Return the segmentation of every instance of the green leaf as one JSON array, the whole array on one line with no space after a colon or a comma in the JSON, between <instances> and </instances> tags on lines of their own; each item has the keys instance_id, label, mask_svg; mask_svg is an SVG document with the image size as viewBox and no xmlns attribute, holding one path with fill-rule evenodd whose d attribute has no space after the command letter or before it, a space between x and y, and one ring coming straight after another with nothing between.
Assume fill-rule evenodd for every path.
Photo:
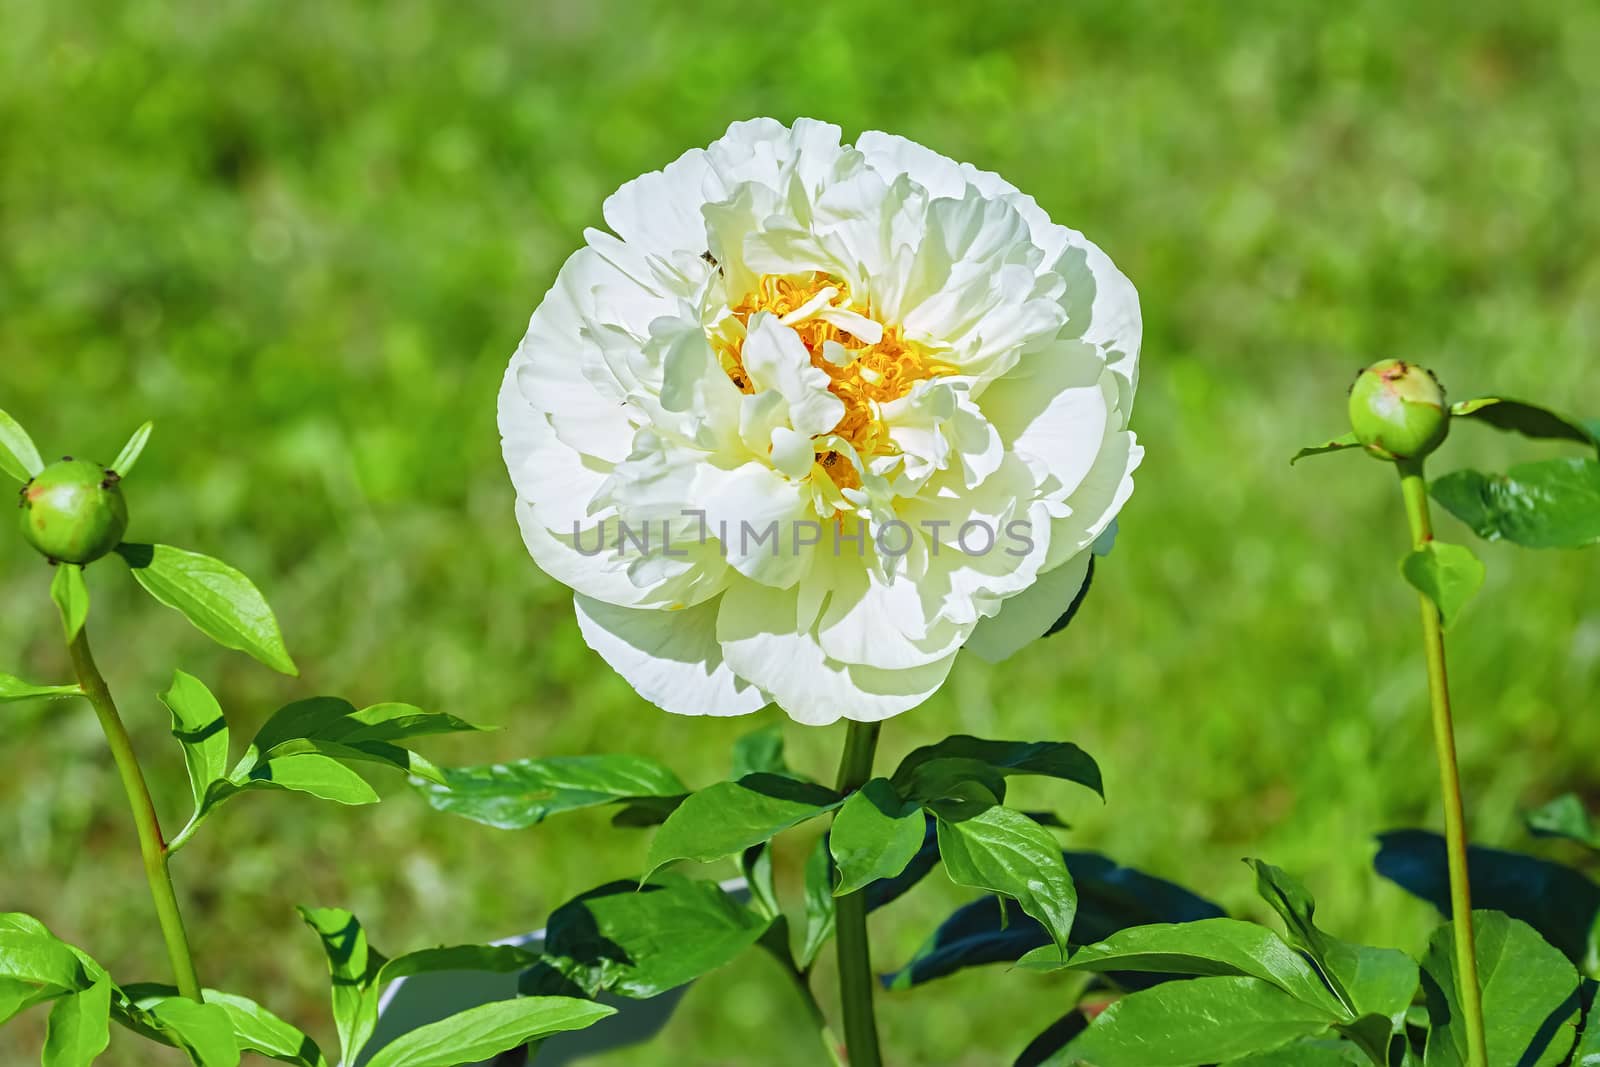
<instances>
[{"instance_id":1,"label":"green leaf","mask_svg":"<svg viewBox=\"0 0 1600 1067\"><path fill-rule=\"evenodd\" d=\"M0 468L19 481L26 482L43 469L44 464L36 447L27 432L5 410L0 410Z\"/></svg>"},{"instance_id":2,"label":"green leaf","mask_svg":"<svg viewBox=\"0 0 1600 1067\"><path fill-rule=\"evenodd\" d=\"M1165 983L1120 999L1104 1010L1087 1030L1047 1063L1065 1065L1082 1061L1107 1067L1198 1067L1277 1049L1297 1039L1325 1033L1335 1020L1329 1013L1297 1000L1269 982L1247 977L1205 977Z\"/></svg>"},{"instance_id":3,"label":"green leaf","mask_svg":"<svg viewBox=\"0 0 1600 1067\"><path fill-rule=\"evenodd\" d=\"M196 813L203 808L207 790L213 783L226 779L230 737L226 719L216 699L200 680L182 671L176 670L170 688L159 696L171 713L172 721L171 731L182 747Z\"/></svg>"},{"instance_id":4,"label":"green leaf","mask_svg":"<svg viewBox=\"0 0 1600 1067\"><path fill-rule=\"evenodd\" d=\"M743 735L734 743L732 758L732 779L736 780L752 773L759 772L783 775L793 775L784 758L784 739L781 724L774 724Z\"/></svg>"},{"instance_id":5,"label":"green leaf","mask_svg":"<svg viewBox=\"0 0 1600 1067\"><path fill-rule=\"evenodd\" d=\"M375 1028L380 990L378 975L387 961L379 952L369 947L364 929L353 914L342 909L299 907L300 915L320 938L328 961L332 985L332 1008L341 1048L341 1064L353 1065Z\"/></svg>"},{"instance_id":6,"label":"green leaf","mask_svg":"<svg viewBox=\"0 0 1600 1067\"><path fill-rule=\"evenodd\" d=\"M377 980L380 987L398 979L428 973L463 971L491 973L515 973L525 970L538 962L539 955L517 946L471 944L428 948L404 954L382 965Z\"/></svg>"},{"instance_id":7,"label":"green leaf","mask_svg":"<svg viewBox=\"0 0 1600 1067\"><path fill-rule=\"evenodd\" d=\"M1438 608L1443 626L1448 629L1458 616L1460 611L1483 584L1485 567L1467 547L1436 541L1429 541L1421 548L1413 551L1401 561L1401 572L1411 585L1429 598Z\"/></svg>"},{"instance_id":8,"label":"green leaf","mask_svg":"<svg viewBox=\"0 0 1600 1067\"><path fill-rule=\"evenodd\" d=\"M537 989L556 976L592 997L606 991L642 1000L678 987L728 963L759 940L773 921L740 904L714 883L662 875L643 886L628 880L604 885L561 906L549 917L543 963L525 977L524 990Z\"/></svg>"},{"instance_id":9,"label":"green leaf","mask_svg":"<svg viewBox=\"0 0 1600 1067\"><path fill-rule=\"evenodd\" d=\"M583 1029L616 1012L614 1008L579 999L563 997L533 997L479 1005L439 1021L417 1028L386 1045L369 1061L367 1067L446 1067L488 1060L505 1051L553 1033Z\"/></svg>"},{"instance_id":10,"label":"green leaf","mask_svg":"<svg viewBox=\"0 0 1600 1067\"><path fill-rule=\"evenodd\" d=\"M1362 1067L1372 1062L1358 1046L1350 1042L1334 1038L1307 1038L1292 1042L1278 1049L1228 1061L1223 1067Z\"/></svg>"},{"instance_id":11,"label":"green leaf","mask_svg":"<svg viewBox=\"0 0 1600 1067\"><path fill-rule=\"evenodd\" d=\"M988 768L1001 777L1016 775L1037 775L1078 783L1104 797L1101 774L1094 760L1075 745L1064 742L1023 742L986 740L966 735L956 735L933 745L918 748L906 756L892 776L892 782L902 796L926 799L937 795L926 788L927 781L946 777L936 772L944 761L954 761L956 765L977 765Z\"/></svg>"},{"instance_id":12,"label":"green leaf","mask_svg":"<svg viewBox=\"0 0 1600 1067\"><path fill-rule=\"evenodd\" d=\"M272 1059L304 1067L327 1067L327 1061L315 1042L307 1035L250 999L238 995L206 989L201 992L207 1004L215 1004L226 1013L237 1045L241 1051L253 1051Z\"/></svg>"},{"instance_id":13,"label":"green leaf","mask_svg":"<svg viewBox=\"0 0 1600 1067\"><path fill-rule=\"evenodd\" d=\"M110 1001L112 984L108 977L101 976L87 988L56 1000L49 1015L42 1057L43 1067L87 1067L109 1044Z\"/></svg>"},{"instance_id":14,"label":"green leaf","mask_svg":"<svg viewBox=\"0 0 1600 1067\"><path fill-rule=\"evenodd\" d=\"M874 778L848 797L835 817L828 840L840 877L835 896L853 892L874 881L899 875L917 854L924 838L925 820L919 805L903 799L886 778Z\"/></svg>"},{"instance_id":15,"label":"green leaf","mask_svg":"<svg viewBox=\"0 0 1600 1067\"><path fill-rule=\"evenodd\" d=\"M79 685L37 685L0 671L0 703L37 698L55 698L84 695Z\"/></svg>"},{"instance_id":16,"label":"green leaf","mask_svg":"<svg viewBox=\"0 0 1600 1067\"><path fill-rule=\"evenodd\" d=\"M1600 851L1600 837L1581 799L1575 793L1567 793L1557 797L1544 805L1528 813L1525 817L1526 824L1535 835L1560 837L1575 841L1592 850Z\"/></svg>"},{"instance_id":17,"label":"green leaf","mask_svg":"<svg viewBox=\"0 0 1600 1067\"><path fill-rule=\"evenodd\" d=\"M38 991L48 996L79 989L86 985L78 959L69 946L44 930L35 920L32 924L37 928L19 929L10 926L0 927L0 979Z\"/></svg>"},{"instance_id":18,"label":"green leaf","mask_svg":"<svg viewBox=\"0 0 1600 1067\"><path fill-rule=\"evenodd\" d=\"M688 793L688 788L666 766L645 757L622 755L598 755L519 760L514 763L443 769L444 786L426 784L419 787L433 808L502 829L519 829L534 825L557 813L641 798L678 798Z\"/></svg>"},{"instance_id":19,"label":"green leaf","mask_svg":"<svg viewBox=\"0 0 1600 1067\"><path fill-rule=\"evenodd\" d=\"M759 771L734 782L719 782L688 796L660 827L651 843L646 866L650 872L673 860L690 859L705 862L719 859L771 838L779 832L838 807L843 801L839 795L821 786Z\"/></svg>"},{"instance_id":20,"label":"green leaf","mask_svg":"<svg viewBox=\"0 0 1600 1067\"><path fill-rule=\"evenodd\" d=\"M1291 465L1307 457L1361 447L1353 431L1314 446L1302 447L1290 460Z\"/></svg>"},{"instance_id":21,"label":"green leaf","mask_svg":"<svg viewBox=\"0 0 1600 1067\"><path fill-rule=\"evenodd\" d=\"M196 1067L237 1067L240 1061L240 1051L229 1015L221 1005L199 1003L180 996L169 996L139 1005L148 1013L157 1028L188 1054Z\"/></svg>"},{"instance_id":22,"label":"green leaf","mask_svg":"<svg viewBox=\"0 0 1600 1067\"><path fill-rule=\"evenodd\" d=\"M1540 461L1513 466L1505 475L1487 475L1471 469L1453 472L1434 481L1430 490L1435 500L1487 541L1503 539L1530 548L1574 548L1600 543L1600 461L1569 458Z\"/></svg>"},{"instance_id":23,"label":"green leaf","mask_svg":"<svg viewBox=\"0 0 1600 1067\"><path fill-rule=\"evenodd\" d=\"M997 804L953 821L941 812L937 820L939 850L947 875L958 884L995 892L1015 899L1023 910L1045 926L1058 948L1064 951L1076 911L1076 891L1057 844L1048 831L1023 814Z\"/></svg>"},{"instance_id":24,"label":"green leaf","mask_svg":"<svg viewBox=\"0 0 1600 1067\"><path fill-rule=\"evenodd\" d=\"M1583 420L1573 419L1537 405L1505 398L1485 397L1460 401L1451 406L1452 416L1472 419L1505 431L1514 431L1530 438L1567 440L1593 447L1600 447L1600 438Z\"/></svg>"},{"instance_id":25,"label":"green leaf","mask_svg":"<svg viewBox=\"0 0 1600 1067\"><path fill-rule=\"evenodd\" d=\"M68 642L76 639L86 620L89 608L89 594L84 578L82 566L69 563L61 563L56 566L50 589L50 594L60 613Z\"/></svg>"},{"instance_id":26,"label":"green leaf","mask_svg":"<svg viewBox=\"0 0 1600 1067\"><path fill-rule=\"evenodd\" d=\"M164 545L124 544L116 549L131 568L135 578L158 601L180 612L197 628L223 646L246 652L269 667L289 675L299 674L284 645L276 618L257 588L242 573L213 558Z\"/></svg>"},{"instance_id":27,"label":"green leaf","mask_svg":"<svg viewBox=\"0 0 1600 1067\"><path fill-rule=\"evenodd\" d=\"M766 918L775 919L783 913L775 889L771 846L768 841L744 850L739 859L740 870L750 889L751 899L756 911Z\"/></svg>"},{"instance_id":28,"label":"green leaf","mask_svg":"<svg viewBox=\"0 0 1600 1067\"><path fill-rule=\"evenodd\" d=\"M1130 927L1099 943L1083 947L1064 962L1052 947L1036 949L1024 956L1018 965L1033 970L1135 971L1192 976L1254 977L1271 983L1296 999L1333 1015L1346 1015L1343 1008L1305 958L1266 927L1229 918L1215 918L1189 922Z\"/></svg>"},{"instance_id":29,"label":"green leaf","mask_svg":"<svg viewBox=\"0 0 1600 1067\"><path fill-rule=\"evenodd\" d=\"M828 836L818 837L805 865L803 898L805 921L801 945L795 961L802 970L809 969L826 943L834 934L836 926L836 909L833 889L835 871L829 851Z\"/></svg>"},{"instance_id":30,"label":"green leaf","mask_svg":"<svg viewBox=\"0 0 1600 1067\"><path fill-rule=\"evenodd\" d=\"M1516 1064L1520 1067L1551 1067L1562 1062L1574 1044L1579 1013L1579 975L1564 955L1542 939L1532 927L1499 912L1479 910L1472 913L1489 1059L1490 1064ZM1467 1062L1465 1028L1459 999L1452 927L1448 923L1434 932L1423 960L1429 1017L1432 1023L1424 1059L1425 1067L1457 1067Z\"/></svg>"},{"instance_id":31,"label":"green leaf","mask_svg":"<svg viewBox=\"0 0 1600 1067\"><path fill-rule=\"evenodd\" d=\"M273 788L306 793L327 800L349 805L360 805L378 802L379 796L364 779L337 759L317 753L294 753L268 760L250 769L240 788ZM205 799L206 808L213 808L221 798L213 790Z\"/></svg>"},{"instance_id":32,"label":"green leaf","mask_svg":"<svg viewBox=\"0 0 1600 1067\"><path fill-rule=\"evenodd\" d=\"M109 468L123 478L130 474L147 443L153 429L153 423L147 420L135 432L119 453Z\"/></svg>"},{"instance_id":33,"label":"green leaf","mask_svg":"<svg viewBox=\"0 0 1600 1067\"><path fill-rule=\"evenodd\" d=\"M1596 997L1585 1017L1580 1038L1571 1060L1572 1067L1600 1067L1600 997Z\"/></svg>"}]
</instances>

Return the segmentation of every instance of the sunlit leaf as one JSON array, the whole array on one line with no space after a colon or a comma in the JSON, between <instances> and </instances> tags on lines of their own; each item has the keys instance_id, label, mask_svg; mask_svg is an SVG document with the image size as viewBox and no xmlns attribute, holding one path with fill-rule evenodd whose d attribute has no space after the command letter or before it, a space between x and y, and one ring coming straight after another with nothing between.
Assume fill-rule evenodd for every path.
<instances>
[{"instance_id":1,"label":"sunlit leaf","mask_svg":"<svg viewBox=\"0 0 1600 1067\"><path fill-rule=\"evenodd\" d=\"M130 474L147 443L153 429L153 423L147 421L138 428L119 453L109 468L123 478Z\"/></svg>"},{"instance_id":2,"label":"sunlit leaf","mask_svg":"<svg viewBox=\"0 0 1600 1067\"><path fill-rule=\"evenodd\" d=\"M704 862L723 858L771 838L777 833L836 808L843 802L841 796L818 785L767 773L753 773L735 782L720 782L691 794L663 823L651 843L646 868L652 871L673 860L688 859Z\"/></svg>"},{"instance_id":3,"label":"sunlit leaf","mask_svg":"<svg viewBox=\"0 0 1600 1067\"><path fill-rule=\"evenodd\" d=\"M376 1026L380 990L378 976L387 959L369 946L364 929L354 915L342 909L300 907L299 912L304 920L320 938L328 961L332 987L332 1009L341 1047L341 1063L348 1065L354 1063Z\"/></svg>"},{"instance_id":4,"label":"sunlit leaf","mask_svg":"<svg viewBox=\"0 0 1600 1067\"><path fill-rule=\"evenodd\" d=\"M43 469L44 464L36 447L27 432L5 410L0 410L0 468L18 481L26 482Z\"/></svg>"},{"instance_id":5,"label":"sunlit leaf","mask_svg":"<svg viewBox=\"0 0 1600 1067\"><path fill-rule=\"evenodd\" d=\"M182 747L196 812L203 807L207 789L215 782L225 779L228 773L229 731L222 709L210 691L196 678L180 670L175 672L171 686L159 697L172 713L171 731Z\"/></svg>"},{"instance_id":6,"label":"sunlit leaf","mask_svg":"<svg viewBox=\"0 0 1600 1067\"><path fill-rule=\"evenodd\" d=\"M1455 471L1434 481L1430 490L1435 500L1485 540L1505 540L1531 548L1574 548L1600 543L1600 462L1591 459L1559 458L1513 466L1505 475L1487 475L1474 470Z\"/></svg>"},{"instance_id":7,"label":"sunlit leaf","mask_svg":"<svg viewBox=\"0 0 1600 1067\"><path fill-rule=\"evenodd\" d=\"M1023 814L996 804L962 818L938 817L938 836L941 859L949 877L959 884L999 893L1016 900L1024 912L1045 925L1058 949L1065 949L1077 906L1076 891L1057 844L1048 831Z\"/></svg>"},{"instance_id":8,"label":"sunlit leaf","mask_svg":"<svg viewBox=\"0 0 1600 1067\"><path fill-rule=\"evenodd\" d=\"M828 838L833 857L839 871L839 883L834 890L835 896L853 892L872 882L901 874L919 851L924 839L924 815L919 805L900 796L887 779L874 778L850 795L835 817Z\"/></svg>"},{"instance_id":9,"label":"sunlit leaf","mask_svg":"<svg viewBox=\"0 0 1600 1067\"><path fill-rule=\"evenodd\" d=\"M42 1067L87 1067L109 1045L110 1004L112 985L110 979L102 975L87 988L61 997L53 1003L48 1019L46 1037L42 1053Z\"/></svg>"},{"instance_id":10,"label":"sunlit leaf","mask_svg":"<svg viewBox=\"0 0 1600 1067\"><path fill-rule=\"evenodd\" d=\"M1301 448L1290 460L1291 465L1307 457L1361 447L1354 433L1350 432L1317 445Z\"/></svg>"},{"instance_id":11,"label":"sunlit leaf","mask_svg":"<svg viewBox=\"0 0 1600 1067\"><path fill-rule=\"evenodd\" d=\"M537 824L553 814L641 798L681 798L690 790L673 772L655 760L631 755L595 755L528 759L502 764L442 769L445 785L423 784L419 787L433 808L502 829L519 829Z\"/></svg>"},{"instance_id":12,"label":"sunlit leaf","mask_svg":"<svg viewBox=\"0 0 1600 1067\"><path fill-rule=\"evenodd\" d=\"M1408 582L1432 601L1439 610L1442 626L1449 628L1467 603L1484 583L1485 567L1467 547L1436 541L1429 541L1412 552L1401 561L1401 571Z\"/></svg>"},{"instance_id":13,"label":"sunlit leaf","mask_svg":"<svg viewBox=\"0 0 1600 1067\"><path fill-rule=\"evenodd\" d=\"M86 620L89 609L89 594L85 581L82 566L69 563L61 563L56 566L50 588L50 594L60 613L68 642L75 640Z\"/></svg>"},{"instance_id":14,"label":"sunlit leaf","mask_svg":"<svg viewBox=\"0 0 1600 1067\"><path fill-rule=\"evenodd\" d=\"M1451 406L1452 416L1472 419L1505 431L1514 431L1530 438L1567 440L1592 447L1600 447L1600 438L1585 420L1575 419L1534 404L1505 398L1484 397L1460 401Z\"/></svg>"},{"instance_id":15,"label":"sunlit leaf","mask_svg":"<svg viewBox=\"0 0 1600 1067\"><path fill-rule=\"evenodd\" d=\"M616 1012L614 1008L580 999L560 997L530 997L479 1005L406 1033L381 1049L368 1062L367 1067L449 1067L492 1059L503 1052L549 1034L582 1029Z\"/></svg>"},{"instance_id":16,"label":"sunlit leaf","mask_svg":"<svg viewBox=\"0 0 1600 1067\"><path fill-rule=\"evenodd\" d=\"M40 685L27 682L12 675L0 672L0 703L37 698L55 698L84 695L81 689L77 684L65 685Z\"/></svg>"}]
</instances>

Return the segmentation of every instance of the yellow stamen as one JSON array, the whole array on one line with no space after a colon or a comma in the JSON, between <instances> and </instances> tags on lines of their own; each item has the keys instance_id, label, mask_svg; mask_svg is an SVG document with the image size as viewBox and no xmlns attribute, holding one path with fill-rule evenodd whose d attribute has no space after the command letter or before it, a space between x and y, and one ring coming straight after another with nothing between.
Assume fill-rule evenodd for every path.
<instances>
[{"instance_id":1,"label":"yellow stamen","mask_svg":"<svg viewBox=\"0 0 1600 1067\"><path fill-rule=\"evenodd\" d=\"M906 339L898 326L884 324L882 340L870 345L814 314L826 307L851 308L847 282L816 271L808 276L763 275L752 292L729 310L745 327L756 312L767 311L788 323L805 345L813 365L829 376L829 390L843 402L846 412L830 433L846 440L862 458L891 453L896 450L877 412L877 406L904 397L917 382L955 373L955 367L933 360L914 343ZM860 473L846 456L819 443L816 460L838 488L860 488ZM742 338L716 341L724 369L742 394L756 392L742 361ZM850 357L841 365L824 358L824 345L830 341L842 346ZM859 311L870 318L870 307Z\"/></svg>"}]
</instances>

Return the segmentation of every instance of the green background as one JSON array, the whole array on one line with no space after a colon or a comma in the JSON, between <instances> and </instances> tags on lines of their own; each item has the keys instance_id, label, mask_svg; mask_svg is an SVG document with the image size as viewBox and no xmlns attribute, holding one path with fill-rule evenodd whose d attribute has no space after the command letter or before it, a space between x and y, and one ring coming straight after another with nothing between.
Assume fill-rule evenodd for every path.
<instances>
[{"instance_id":1,"label":"green background","mask_svg":"<svg viewBox=\"0 0 1600 1067\"><path fill-rule=\"evenodd\" d=\"M694 783L724 774L727 743L777 712L736 721L672 718L646 704L581 644L566 592L537 572L520 545L494 427L494 392L528 315L610 190L751 115L809 116L900 133L1004 175L1105 248L1141 289L1145 374L1133 421L1148 450L1117 546L1075 627L996 669L965 661L935 700L887 725L885 759L953 732L1077 740L1103 763L1108 805L1066 787L1019 786L1018 800L1056 808L1074 826L1066 840L1196 887L1241 914L1260 915L1241 856L1260 855L1306 878L1332 931L1418 949L1435 918L1368 871L1375 831L1440 822L1412 595L1396 574L1406 538L1393 474L1356 453L1287 466L1294 449L1343 430L1344 388L1362 363L1397 354L1433 365L1457 398L1497 390L1599 415L1600 8L1555 0L1514 5L1101 2L1064 4L718 3L54 4L0 0L0 404L31 428L43 451L109 458L143 418L158 430L129 488L133 536L212 552L253 574L276 606L304 677L279 679L140 596L115 561L90 569L96 643L172 827L184 812L183 766L155 696L178 664L212 682L241 734L282 702L314 693L409 701L502 728L423 746L441 763L626 749L666 758ZM594 812L507 834L433 815L393 777L380 807L350 810L291 796L250 796L227 808L174 864L206 982L254 996L331 1044L322 958L293 903L349 906L386 951L522 932L575 891L639 871L646 838L611 832ZM1566 788L1597 791L1600 555L1482 547L1489 581L1450 639L1475 839L1524 848L1519 811ZM165 970L120 792L89 709L62 703L0 707L0 908L31 910L131 981ZM880 1001L893 1064L1002 1064L1063 1008L1060 984L991 967ZM792 991L755 955L699 983L660 1040L605 1064L813 1064L818 1059ZM0 538L0 666L46 681L65 675L45 566L10 536ZM873 922L880 963L897 965L962 893L940 875ZM1559 449L1459 426L1435 468L1543 457ZM827 775L843 731L790 728L795 762ZM32 1061L44 1024L38 1011L0 1031L0 1062ZM157 1063L151 1048L119 1032L104 1063ZM809 844L802 832L783 851L791 871Z\"/></svg>"}]
</instances>

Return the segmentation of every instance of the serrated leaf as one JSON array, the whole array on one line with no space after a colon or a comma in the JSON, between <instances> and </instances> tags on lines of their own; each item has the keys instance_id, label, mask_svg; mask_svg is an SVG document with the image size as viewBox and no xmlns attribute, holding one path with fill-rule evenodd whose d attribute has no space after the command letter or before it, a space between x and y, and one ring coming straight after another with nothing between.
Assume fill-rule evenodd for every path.
<instances>
[{"instance_id":1,"label":"serrated leaf","mask_svg":"<svg viewBox=\"0 0 1600 1067\"><path fill-rule=\"evenodd\" d=\"M180 612L197 628L222 646L246 652L269 667L289 675L299 674L284 644L276 618L255 585L239 571L213 558L164 545L122 544L116 550L130 567L137 581L158 601Z\"/></svg>"},{"instance_id":2,"label":"serrated leaf","mask_svg":"<svg viewBox=\"0 0 1600 1067\"><path fill-rule=\"evenodd\" d=\"M925 836L925 818L919 804L901 797L886 778L874 778L848 797L834 820L827 840L839 873L839 884L833 890L835 896L856 891L877 880L895 877L902 873L919 851Z\"/></svg>"},{"instance_id":3,"label":"serrated leaf","mask_svg":"<svg viewBox=\"0 0 1600 1067\"><path fill-rule=\"evenodd\" d=\"M1344 1015L1344 1009L1306 959L1270 930L1262 926L1229 918L1215 918L1189 922L1140 926L1122 930L1103 941L1078 949L1063 963L1052 948L1031 951L1018 965L1033 970L1139 971L1200 977L1209 976L1254 977L1271 983L1294 998L1333 1015Z\"/></svg>"},{"instance_id":4,"label":"serrated leaf","mask_svg":"<svg viewBox=\"0 0 1600 1067\"><path fill-rule=\"evenodd\" d=\"M1577 842L1592 850L1600 851L1600 832L1596 828L1581 799L1575 793L1567 793L1557 797L1525 815L1525 822L1531 832L1538 836L1560 837Z\"/></svg>"},{"instance_id":5,"label":"serrated leaf","mask_svg":"<svg viewBox=\"0 0 1600 1067\"><path fill-rule=\"evenodd\" d=\"M614 1008L584 1000L564 997L535 997L482 1004L404 1034L376 1053L366 1067L449 1067L491 1059L500 1053L549 1034L582 1029L616 1012Z\"/></svg>"},{"instance_id":6,"label":"serrated leaf","mask_svg":"<svg viewBox=\"0 0 1600 1067\"><path fill-rule=\"evenodd\" d=\"M1361 447L1353 431L1337 437L1318 445L1303 447L1289 460L1291 465L1307 457Z\"/></svg>"},{"instance_id":7,"label":"serrated leaf","mask_svg":"<svg viewBox=\"0 0 1600 1067\"><path fill-rule=\"evenodd\" d=\"M1550 1067L1563 1062L1574 1043L1579 1012L1579 976L1569 961L1526 924L1495 911L1473 911L1473 920L1489 1063L1527 1067ZM1457 1067L1467 1063L1465 1026L1459 1001L1452 929L1448 924L1434 932L1423 960L1429 1016L1432 1024L1424 1057L1425 1067Z\"/></svg>"},{"instance_id":8,"label":"serrated leaf","mask_svg":"<svg viewBox=\"0 0 1600 1067\"><path fill-rule=\"evenodd\" d=\"M172 721L171 731L182 747L196 813L203 809L207 788L227 777L230 735L225 717L215 697L199 679L178 669L169 688L159 696L171 713Z\"/></svg>"},{"instance_id":9,"label":"serrated leaf","mask_svg":"<svg viewBox=\"0 0 1600 1067\"><path fill-rule=\"evenodd\" d=\"M205 988L202 995L207 1004L215 1004L226 1013L240 1051L253 1051L272 1059L304 1067L327 1067L327 1061L315 1042L307 1035L249 998Z\"/></svg>"},{"instance_id":10,"label":"serrated leaf","mask_svg":"<svg viewBox=\"0 0 1600 1067\"><path fill-rule=\"evenodd\" d=\"M75 640L85 623L89 608L89 594L84 578L82 566L69 563L61 563L56 566L50 589L50 594L60 613L68 642Z\"/></svg>"},{"instance_id":11,"label":"serrated leaf","mask_svg":"<svg viewBox=\"0 0 1600 1067\"><path fill-rule=\"evenodd\" d=\"M544 949L545 964L592 997L604 991L636 999L650 998L693 980L728 963L759 940L772 921L737 902L714 883L664 875L642 886L629 880L604 885L561 906L550 917Z\"/></svg>"},{"instance_id":12,"label":"serrated leaf","mask_svg":"<svg viewBox=\"0 0 1600 1067\"><path fill-rule=\"evenodd\" d=\"M130 474L147 443L153 429L153 422L146 421L135 432L119 453L109 468L123 478Z\"/></svg>"},{"instance_id":13,"label":"serrated leaf","mask_svg":"<svg viewBox=\"0 0 1600 1067\"><path fill-rule=\"evenodd\" d=\"M626 754L523 759L512 763L442 769L445 785L419 785L432 808L499 828L519 829L535 825L551 815L589 807L648 798L677 799L690 792L672 771L655 760Z\"/></svg>"},{"instance_id":14,"label":"serrated leaf","mask_svg":"<svg viewBox=\"0 0 1600 1067\"><path fill-rule=\"evenodd\" d=\"M1248 977L1205 977L1167 983L1126 996L1107 1007L1084 1032L1048 1063L1065 1065L1079 1063L1138 1065L1142 1067L1198 1067L1277 1049L1297 1039L1325 1033L1335 1020L1330 1014L1293 998L1271 983Z\"/></svg>"},{"instance_id":15,"label":"serrated leaf","mask_svg":"<svg viewBox=\"0 0 1600 1067\"><path fill-rule=\"evenodd\" d=\"M87 1067L109 1045L110 1003L112 984L109 978L101 976L86 989L63 996L53 1003L48 1019L46 1037L42 1053L42 1067Z\"/></svg>"},{"instance_id":16,"label":"serrated leaf","mask_svg":"<svg viewBox=\"0 0 1600 1067\"><path fill-rule=\"evenodd\" d=\"M26 482L42 470L44 465L37 448L25 430L5 410L0 410L0 468L19 481Z\"/></svg>"},{"instance_id":17,"label":"serrated leaf","mask_svg":"<svg viewBox=\"0 0 1600 1067\"><path fill-rule=\"evenodd\" d=\"M768 773L754 773L734 782L719 782L689 795L661 826L652 840L646 866L650 872L671 861L685 859L707 862L735 854L784 830L839 807L844 798L824 787Z\"/></svg>"},{"instance_id":18,"label":"serrated leaf","mask_svg":"<svg viewBox=\"0 0 1600 1067\"><path fill-rule=\"evenodd\" d=\"M84 695L79 685L40 685L27 682L12 675L0 672L0 703L37 698L56 698Z\"/></svg>"},{"instance_id":19,"label":"serrated leaf","mask_svg":"<svg viewBox=\"0 0 1600 1067\"><path fill-rule=\"evenodd\" d=\"M340 1044L342 1064L353 1065L375 1029L380 991L378 976L386 961L382 954L369 947L364 929L353 914L342 909L299 907L300 915L321 940L331 976L333 1013Z\"/></svg>"},{"instance_id":20,"label":"serrated leaf","mask_svg":"<svg viewBox=\"0 0 1600 1067\"><path fill-rule=\"evenodd\" d=\"M1076 891L1056 843L1049 833L1021 812L995 805L953 821L942 813L938 817L938 839L941 858L947 874L955 883L999 893L1016 900L1023 911L1044 925L1056 946L1064 952L1076 912Z\"/></svg>"},{"instance_id":21,"label":"serrated leaf","mask_svg":"<svg viewBox=\"0 0 1600 1067\"><path fill-rule=\"evenodd\" d=\"M825 834L818 839L810 853L804 870L803 903L805 921L799 951L794 960L803 971L809 969L828 940L834 936L836 925L836 908L833 890L835 871L829 851L828 838Z\"/></svg>"},{"instance_id":22,"label":"serrated leaf","mask_svg":"<svg viewBox=\"0 0 1600 1067\"><path fill-rule=\"evenodd\" d=\"M1600 447L1600 438L1585 420L1575 419L1534 404L1505 398L1484 397L1460 401L1451 406L1452 416L1472 419L1505 431L1514 431L1530 438L1567 440L1593 447Z\"/></svg>"},{"instance_id":23,"label":"serrated leaf","mask_svg":"<svg viewBox=\"0 0 1600 1067\"><path fill-rule=\"evenodd\" d=\"M1529 548L1575 548L1600 543L1600 461L1568 458L1547 460L1513 466L1505 475L1487 475L1471 469L1452 472L1434 481L1429 489L1434 499L1486 541L1506 540Z\"/></svg>"},{"instance_id":24,"label":"serrated leaf","mask_svg":"<svg viewBox=\"0 0 1600 1067\"><path fill-rule=\"evenodd\" d=\"M1447 630L1458 617L1461 610L1480 588L1485 578L1485 567L1467 547L1437 541L1430 541L1410 553L1402 560L1401 570L1408 583L1430 599L1439 610L1442 624Z\"/></svg>"}]
</instances>

